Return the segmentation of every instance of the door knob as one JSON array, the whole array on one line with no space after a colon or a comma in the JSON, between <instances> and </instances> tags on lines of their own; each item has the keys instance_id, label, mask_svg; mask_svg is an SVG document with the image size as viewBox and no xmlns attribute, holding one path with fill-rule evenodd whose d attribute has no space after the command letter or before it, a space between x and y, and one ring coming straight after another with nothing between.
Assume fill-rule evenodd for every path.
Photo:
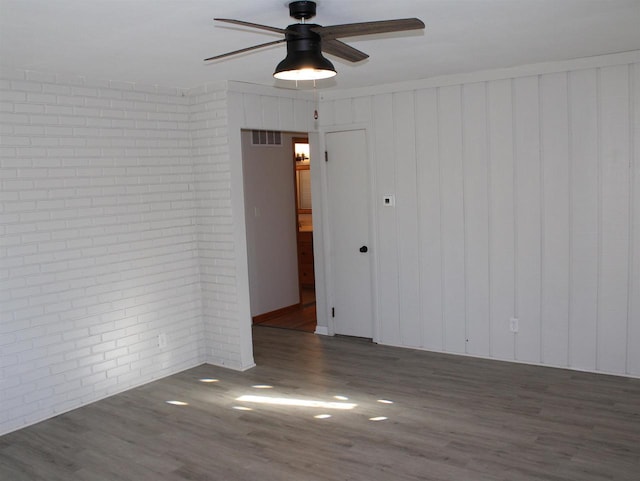
<instances>
[{"instance_id":1,"label":"door knob","mask_svg":"<svg viewBox=\"0 0 640 481\"><path fill-rule=\"evenodd\" d=\"M368 248L367 246L364 246L360 247L359 251L362 253L364 253L368 252Z\"/></svg>"}]
</instances>

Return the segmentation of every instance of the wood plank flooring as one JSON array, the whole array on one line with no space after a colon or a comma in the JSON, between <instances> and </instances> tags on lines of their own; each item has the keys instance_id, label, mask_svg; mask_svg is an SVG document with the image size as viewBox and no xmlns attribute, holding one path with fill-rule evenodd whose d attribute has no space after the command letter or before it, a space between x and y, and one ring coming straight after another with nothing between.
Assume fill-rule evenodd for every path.
<instances>
[{"instance_id":1,"label":"wood plank flooring","mask_svg":"<svg viewBox=\"0 0 640 481\"><path fill-rule=\"evenodd\" d=\"M640 380L537 367L379 346L359 339L320 337L306 333L256 326L253 331L257 367L242 373L204 365L92 404L0 438L0 479L4 481L241 480L340 480L557 481L640 480ZM189 405L171 405L165 401L182 401ZM216 382L201 382L204 377Z\"/></svg>"},{"instance_id":2,"label":"wood plank flooring","mask_svg":"<svg viewBox=\"0 0 640 481\"><path fill-rule=\"evenodd\" d=\"M299 309L289 313L257 323L262 326L275 327L286 329L290 329L313 333L316 329L317 321L315 292L313 289L303 289L302 294L302 304Z\"/></svg>"}]
</instances>

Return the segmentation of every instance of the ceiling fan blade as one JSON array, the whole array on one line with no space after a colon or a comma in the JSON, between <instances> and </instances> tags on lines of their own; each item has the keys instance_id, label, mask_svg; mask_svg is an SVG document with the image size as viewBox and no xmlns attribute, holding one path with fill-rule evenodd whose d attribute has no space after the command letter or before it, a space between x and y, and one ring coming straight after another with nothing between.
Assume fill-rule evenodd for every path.
<instances>
[{"instance_id":1,"label":"ceiling fan blade","mask_svg":"<svg viewBox=\"0 0 640 481\"><path fill-rule=\"evenodd\" d=\"M369 57L369 55L356 49L337 39L322 40L322 49L323 53L327 53L351 62L357 62L365 59Z\"/></svg>"},{"instance_id":2,"label":"ceiling fan blade","mask_svg":"<svg viewBox=\"0 0 640 481\"><path fill-rule=\"evenodd\" d=\"M238 20L219 18L214 18L215 21L229 23L244 26L265 30L277 33L285 34L287 30L283 29L254 23Z\"/></svg>"},{"instance_id":3,"label":"ceiling fan blade","mask_svg":"<svg viewBox=\"0 0 640 481\"><path fill-rule=\"evenodd\" d=\"M274 45L281 43L286 42L286 39L281 39L279 40L273 41L237 50L208 58L204 59L204 61L216 60L238 54L269 46Z\"/></svg>"},{"instance_id":4,"label":"ceiling fan blade","mask_svg":"<svg viewBox=\"0 0 640 481\"><path fill-rule=\"evenodd\" d=\"M324 27L320 26L312 28L313 32L320 34L323 40L364 35L421 29L425 28L425 24L420 20L416 18L401 19L356 23L328 26Z\"/></svg>"}]
</instances>

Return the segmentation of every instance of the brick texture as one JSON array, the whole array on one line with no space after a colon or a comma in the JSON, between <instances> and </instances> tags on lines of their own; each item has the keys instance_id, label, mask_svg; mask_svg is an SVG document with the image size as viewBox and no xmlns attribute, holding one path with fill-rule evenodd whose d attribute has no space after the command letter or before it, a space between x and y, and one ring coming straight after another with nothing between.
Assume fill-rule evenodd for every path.
<instances>
[{"instance_id":1,"label":"brick texture","mask_svg":"<svg viewBox=\"0 0 640 481\"><path fill-rule=\"evenodd\" d=\"M231 174L227 130L227 96L224 87L206 86L191 92L192 108L191 124L193 164L197 197L197 235L201 281L205 346L205 359L212 364L240 367L239 341L235 252L233 241L234 222L231 201Z\"/></svg>"},{"instance_id":2,"label":"brick texture","mask_svg":"<svg viewBox=\"0 0 640 481\"><path fill-rule=\"evenodd\" d=\"M240 329L248 308L239 304L246 295L239 292L237 233L232 203L232 167L228 132L230 108L240 108L244 127L309 130L310 100L248 94L238 107L230 107L228 83L188 90L20 71L0 72L0 435L110 395L205 362L237 369L247 369L246 332ZM254 125L253 117L263 111L269 113L266 124Z\"/></svg>"},{"instance_id":3,"label":"brick texture","mask_svg":"<svg viewBox=\"0 0 640 481\"><path fill-rule=\"evenodd\" d=\"M231 227L228 197L228 171L224 137L224 95L214 92L194 97L179 89L43 75L32 72L4 72L0 85L0 394L0 433L6 432L143 383L206 361L202 287L207 294L206 307L225 320L218 333L232 332L233 301L233 258L229 258L228 231ZM208 357L221 362L233 350L220 342L221 353ZM158 334L166 335L166 347L158 347ZM192 149L197 152L198 163L192 162ZM214 328L207 323L208 342ZM199 244L207 248L199 254Z\"/></svg>"}]
</instances>

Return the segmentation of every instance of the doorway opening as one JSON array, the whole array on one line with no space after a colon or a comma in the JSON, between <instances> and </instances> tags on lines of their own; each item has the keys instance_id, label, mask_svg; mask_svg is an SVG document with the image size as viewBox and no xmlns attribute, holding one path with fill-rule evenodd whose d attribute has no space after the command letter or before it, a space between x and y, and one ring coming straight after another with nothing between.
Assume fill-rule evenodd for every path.
<instances>
[{"instance_id":1,"label":"doorway opening","mask_svg":"<svg viewBox=\"0 0 640 481\"><path fill-rule=\"evenodd\" d=\"M303 133L256 130L242 130L242 150L250 298L252 321L256 325L315 332L317 323L313 255L313 211L311 201L310 161L308 135Z\"/></svg>"}]
</instances>

